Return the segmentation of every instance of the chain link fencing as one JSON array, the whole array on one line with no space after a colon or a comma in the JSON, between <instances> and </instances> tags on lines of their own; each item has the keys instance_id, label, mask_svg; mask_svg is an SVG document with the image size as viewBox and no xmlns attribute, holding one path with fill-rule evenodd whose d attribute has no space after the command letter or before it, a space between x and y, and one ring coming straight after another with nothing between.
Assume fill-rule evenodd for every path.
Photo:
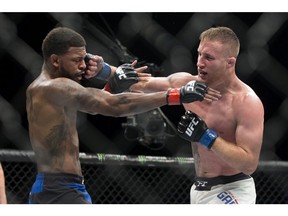
<instances>
[{"instance_id":1,"label":"chain link fencing","mask_svg":"<svg viewBox=\"0 0 288 216\"><path fill-rule=\"evenodd\" d=\"M91 196L93 203L98 204L189 204L190 200L189 196L195 173L193 158L179 157L132 156L123 155L101 154L89 155L81 153L80 157L82 165L82 169L87 189ZM6 190L8 203L13 204L24 204L28 203L28 195L36 175L36 166L33 160L33 153L29 151L18 151L4 150L0 152L0 156L6 179ZM256 171L253 175L256 184L257 196L257 204L288 204L288 163L277 161L261 161Z\"/></svg>"}]
</instances>

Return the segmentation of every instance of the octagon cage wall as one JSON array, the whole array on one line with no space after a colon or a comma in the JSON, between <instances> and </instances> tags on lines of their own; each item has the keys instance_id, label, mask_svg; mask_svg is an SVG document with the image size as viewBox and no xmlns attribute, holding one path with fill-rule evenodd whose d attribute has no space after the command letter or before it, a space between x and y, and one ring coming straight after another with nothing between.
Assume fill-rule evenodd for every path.
<instances>
[{"instance_id":1,"label":"octagon cage wall","mask_svg":"<svg viewBox=\"0 0 288 216\"><path fill-rule=\"evenodd\" d=\"M195 174L193 158L179 157L174 158L168 157L142 156L109 155L101 154L89 155L82 153L80 157L82 164L82 168L86 186L94 204L189 204L190 200L189 196L191 187ZM15 204L27 204L30 190L35 179L36 169L33 159L33 152L19 151L0 151L0 157L6 177L6 190L8 203ZM261 161L257 171L252 175L255 181L257 195L256 204L288 204L288 162L283 162L271 161L267 162Z\"/></svg>"},{"instance_id":2,"label":"octagon cage wall","mask_svg":"<svg viewBox=\"0 0 288 216\"><path fill-rule=\"evenodd\" d=\"M288 13L230 13L220 12L212 13L180 12L158 13L154 12L88 13L65 12L61 13L24 13L0 12L0 62L1 68L0 91L0 158L5 174L8 203L27 203L29 191L36 174L36 170L29 135L26 108L26 97L25 92L30 83L39 75L43 62L41 47L43 39L51 29L57 26L63 26L71 28L83 35L87 43L86 52L102 56L105 62L115 66L138 59L137 66L149 66L148 72L153 76L167 76L179 71L185 71L192 74L197 74L197 51L200 33L213 26L226 26L232 28L240 39L241 47L236 66L237 76L254 90L263 103L265 111L264 133L259 165L254 175L257 191L257 204L287 204L288 125L288 57L287 53L288 43ZM174 129L184 112L183 106L164 106L151 111L137 115L117 118L99 115L78 114L77 121L82 167L87 187L94 203L189 203L189 193L195 174L191 145L186 141L178 137ZM104 83L98 82L99 88L103 87Z\"/></svg>"}]
</instances>

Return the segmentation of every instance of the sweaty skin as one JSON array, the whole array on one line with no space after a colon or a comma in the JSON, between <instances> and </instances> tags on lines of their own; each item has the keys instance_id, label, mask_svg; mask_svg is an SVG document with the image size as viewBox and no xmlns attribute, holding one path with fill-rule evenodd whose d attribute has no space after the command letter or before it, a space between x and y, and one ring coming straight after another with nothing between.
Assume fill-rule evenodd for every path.
<instances>
[{"instance_id":1,"label":"sweaty skin","mask_svg":"<svg viewBox=\"0 0 288 216\"><path fill-rule=\"evenodd\" d=\"M198 60L197 65L198 71L198 75L194 76L185 72L174 73L167 77L152 77L145 85L140 87L142 91L149 92L164 90L173 87L178 87L192 80L197 80L205 82L208 86L220 92L222 96L219 100L213 101L204 101L184 104L185 110L190 110L202 118L206 123L208 127L217 132L219 136L215 141L211 149L207 149L199 143L192 142L192 152L195 162L196 175L199 177L214 177L224 175L233 175L242 172L249 175L253 173L257 167L263 138L264 116L264 109L261 101L252 89L244 83L236 76L235 69L236 58L232 57L228 57L227 51L230 48L216 40L209 41L208 39L200 42L198 49ZM134 89L139 91L140 89Z\"/></svg>"},{"instance_id":2,"label":"sweaty skin","mask_svg":"<svg viewBox=\"0 0 288 216\"><path fill-rule=\"evenodd\" d=\"M33 151L34 149L37 164L38 172L69 173L82 176L79 158L79 144L76 123L78 111L90 114L98 114L117 117L137 114L145 112L167 104L166 97L166 90L148 94L140 93L131 93L111 94L103 90L92 88L85 88L79 84L85 71L86 66L84 59L86 55L85 47L70 47L67 53L60 55L53 54L47 59L42 68L41 74L31 83L26 92L26 107L29 126L29 133ZM205 96L205 100L214 100L219 98L214 97L214 91L210 96L209 91Z\"/></svg>"},{"instance_id":3,"label":"sweaty skin","mask_svg":"<svg viewBox=\"0 0 288 216\"><path fill-rule=\"evenodd\" d=\"M118 117L122 116L131 115L150 110L160 106L166 105L166 91L149 94L143 94L125 93L116 95L112 95L106 91L94 88L85 88L79 84L86 66L84 60L86 54L85 47L71 47L68 53L54 60L51 56L52 65L57 68L53 73L49 73L50 67L44 64L40 75L30 85L27 89L26 94L27 99L26 104L27 113L29 124L29 133L32 147L35 152L38 170L40 172L61 172L82 175L79 158L79 146L78 135L76 127L77 111L93 114L99 114Z\"/></svg>"}]
</instances>

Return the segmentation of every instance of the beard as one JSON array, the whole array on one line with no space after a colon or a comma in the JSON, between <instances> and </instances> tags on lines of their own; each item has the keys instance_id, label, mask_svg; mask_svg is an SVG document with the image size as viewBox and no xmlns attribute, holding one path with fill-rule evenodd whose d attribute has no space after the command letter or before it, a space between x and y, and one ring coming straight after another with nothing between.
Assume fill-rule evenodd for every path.
<instances>
[{"instance_id":1,"label":"beard","mask_svg":"<svg viewBox=\"0 0 288 216\"><path fill-rule=\"evenodd\" d=\"M78 83L80 83L79 76L81 76L80 73L76 73L72 74L68 71L62 66L61 65L60 70L62 77L64 77L72 80Z\"/></svg>"}]
</instances>

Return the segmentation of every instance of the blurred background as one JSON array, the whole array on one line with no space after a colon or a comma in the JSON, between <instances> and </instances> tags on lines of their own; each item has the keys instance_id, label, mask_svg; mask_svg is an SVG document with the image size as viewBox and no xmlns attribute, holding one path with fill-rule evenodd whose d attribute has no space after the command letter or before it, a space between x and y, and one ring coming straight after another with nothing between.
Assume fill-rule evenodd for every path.
<instances>
[{"instance_id":1,"label":"blurred background","mask_svg":"<svg viewBox=\"0 0 288 216\"><path fill-rule=\"evenodd\" d=\"M66 26L72 28L80 33L85 37L87 44L87 52L103 56L105 62L116 66L134 59L138 59L139 65L149 65L149 72L154 76L167 76L178 71L185 71L196 75L197 50L199 33L212 26L223 25L232 28L239 37L241 44L241 49L237 65L238 77L251 86L262 100L265 110L265 131L261 156L261 160L271 160L288 161L288 99L288 56L287 52L288 44L288 13L221 13L188 13L184 12L166 13L69 13L34 13L26 12L24 13L0 13L0 63L1 67L0 90L0 149L23 150L31 150L27 126L27 119L25 107L25 90L40 72L42 64L41 47L42 41L48 32L56 26ZM175 127L184 111L183 106L165 106L147 113L135 116L116 118L98 115L93 116L79 113L78 120L78 127L81 152L92 153L135 155L168 156L184 156L191 157L191 146L187 142L180 139L175 133ZM103 87L100 82L99 88Z\"/></svg>"}]
</instances>

